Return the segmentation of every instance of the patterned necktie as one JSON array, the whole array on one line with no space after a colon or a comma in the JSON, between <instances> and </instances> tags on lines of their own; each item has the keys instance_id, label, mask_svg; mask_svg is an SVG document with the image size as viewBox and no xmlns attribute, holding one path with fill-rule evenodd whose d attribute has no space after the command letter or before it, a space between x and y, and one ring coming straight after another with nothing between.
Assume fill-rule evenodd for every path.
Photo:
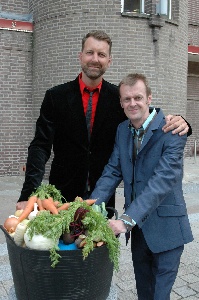
<instances>
[{"instance_id":1,"label":"patterned necktie","mask_svg":"<svg viewBox=\"0 0 199 300\"><path fill-rule=\"evenodd\" d=\"M137 130L134 129L134 143L133 154L133 158L136 159L138 153L142 142L143 136L145 132L145 131L143 127L141 127Z\"/></svg>"},{"instance_id":2,"label":"patterned necktie","mask_svg":"<svg viewBox=\"0 0 199 300\"><path fill-rule=\"evenodd\" d=\"M135 199L136 195L135 187L134 183L135 171L134 167L136 158L140 148L145 131L143 127L140 127L137 131L134 127L130 127L133 137L134 141L133 154L133 170L134 174L133 177L132 190L131 201L133 201ZM129 238L130 240L130 232L126 233L125 232L126 242L126 246L128 243Z\"/></svg>"},{"instance_id":3,"label":"patterned necktie","mask_svg":"<svg viewBox=\"0 0 199 300\"><path fill-rule=\"evenodd\" d=\"M140 127L137 131L135 128L131 127L131 131L133 136L134 141L133 154L133 173L132 194L132 201L134 200L136 196L136 192L134 183L135 171L135 161L140 148L142 142L143 136L145 133L145 131L143 127Z\"/></svg>"},{"instance_id":4,"label":"patterned necktie","mask_svg":"<svg viewBox=\"0 0 199 300\"><path fill-rule=\"evenodd\" d=\"M85 90L88 94L89 92L88 108L87 106L86 117L86 121L88 133L88 138L90 141L91 129L91 125L92 109L92 98L93 94L98 90L96 89L92 91L89 91L89 90L85 88Z\"/></svg>"},{"instance_id":5,"label":"patterned necktie","mask_svg":"<svg viewBox=\"0 0 199 300\"><path fill-rule=\"evenodd\" d=\"M89 98L88 103L86 114L86 120L88 135L88 139L90 142L91 130L91 126L92 110L92 98L93 94L99 89L96 89L92 91L88 90L90 89L84 88L85 92L89 94ZM89 171L88 174L85 190L86 194L88 192L90 192L90 188L89 175Z\"/></svg>"}]
</instances>

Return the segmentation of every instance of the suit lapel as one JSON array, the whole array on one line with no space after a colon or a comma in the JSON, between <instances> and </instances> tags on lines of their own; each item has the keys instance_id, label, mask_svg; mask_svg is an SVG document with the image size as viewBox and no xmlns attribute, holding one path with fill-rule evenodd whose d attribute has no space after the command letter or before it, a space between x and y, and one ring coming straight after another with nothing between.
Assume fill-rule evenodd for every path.
<instances>
[{"instance_id":1,"label":"suit lapel","mask_svg":"<svg viewBox=\"0 0 199 300\"><path fill-rule=\"evenodd\" d=\"M79 86L78 77L77 77L71 86L71 88L69 92L68 93L68 104L70 108L72 114L77 123L79 128L81 128L81 133L87 136L87 129L85 116L83 107L82 98Z\"/></svg>"},{"instance_id":2,"label":"suit lapel","mask_svg":"<svg viewBox=\"0 0 199 300\"><path fill-rule=\"evenodd\" d=\"M93 129L92 134L95 135L99 129L100 129L101 125L106 117L106 113L109 109L111 98L111 94L110 96L109 91L107 88L106 81L103 80L98 101L95 118L93 126Z\"/></svg>"},{"instance_id":3,"label":"suit lapel","mask_svg":"<svg viewBox=\"0 0 199 300\"><path fill-rule=\"evenodd\" d=\"M159 128L160 124L162 121L164 117L164 116L161 110L160 110L154 119L151 123L145 135L142 143L140 149L141 152L143 148L148 144L151 139L153 135L153 131L155 131Z\"/></svg>"},{"instance_id":4,"label":"suit lapel","mask_svg":"<svg viewBox=\"0 0 199 300\"><path fill-rule=\"evenodd\" d=\"M133 162L133 150L134 144L133 139L134 141L133 136L129 128L129 133L127 139L128 143L127 141L128 148L128 152L130 160L130 162Z\"/></svg>"},{"instance_id":5,"label":"suit lapel","mask_svg":"<svg viewBox=\"0 0 199 300\"><path fill-rule=\"evenodd\" d=\"M140 151L145 147L153 135L153 133L152 129L150 128L149 127L144 137L143 142L142 142L140 147ZM154 129L153 130L154 130L158 129L156 128Z\"/></svg>"}]
</instances>

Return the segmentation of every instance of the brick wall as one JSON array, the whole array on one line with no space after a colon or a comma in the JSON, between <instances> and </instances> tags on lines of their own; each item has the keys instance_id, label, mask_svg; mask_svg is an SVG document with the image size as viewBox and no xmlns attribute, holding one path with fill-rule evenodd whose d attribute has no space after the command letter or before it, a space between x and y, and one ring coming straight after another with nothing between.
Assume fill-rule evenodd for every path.
<instances>
[{"instance_id":1,"label":"brick wall","mask_svg":"<svg viewBox=\"0 0 199 300\"><path fill-rule=\"evenodd\" d=\"M38 115L38 110L46 89L56 84L73 79L80 71L78 59L78 54L81 48L81 40L82 36L92 29L103 29L112 37L113 43L113 62L111 67L105 76L107 80L118 83L123 76L130 72L136 71L145 73L150 78L154 99L154 104L162 106L166 113L179 113L185 115L186 109L186 85L187 63L187 17L186 13L187 7L185 0L181 1L178 25L163 21L163 27L156 29L157 42L153 42L153 30L149 25L149 19L145 18L122 17L120 13L120 1L102 1L93 3L93 1L68 1L58 2L40 1L32 1L35 24L34 35L34 42L33 89L34 103L36 108L35 115L35 119Z\"/></svg>"},{"instance_id":2,"label":"brick wall","mask_svg":"<svg viewBox=\"0 0 199 300\"><path fill-rule=\"evenodd\" d=\"M40 106L44 96L45 90L55 85L74 79L80 71L78 54L81 49L81 38L89 31L95 29L105 30L112 38L113 44L113 61L112 65L106 74L105 79L117 84L123 76L131 72L142 72L146 74L150 81L153 93L153 105L163 108L165 113L169 113L186 115L187 75L187 47L188 35L187 12L187 0L176 1L174 9L175 23L159 16L127 17L120 14L121 0L104 1L73 0L65 1L29 0L29 11L26 1L8 1L1 2L1 9L24 13L33 12L34 25L33 44L33 75L31 79L31 34L1 31L1 60L7 59L5 70L1 74L6 73L6 68L10 63L9 80L2 79L4 86L4 100L1 104L9 117L4 117L7 121L6 126L1 129L8 142L1 141L4 160L1 170L1 174L16 174L26 159L27 147L32 138L35 122L38 116ZM9 49L3 48L4 40L8 41ZM154 11L156 0L152 0L152 11ZM17 50L15 43L20 43L21 51ZM32 88L33 104L31 97L31 82ZM14 90L9 89L12 85ZM47 172L49 168L48 163Z\"/></svg>"},{"instance_id":3,"label":"brick wall","mask_svg":"<svg viewBox=\"0 0 199 300\"><path fill-rule=\"evenodd\" d=\"M188 3L188 42L190 45L194 45L199 46L199 1L197 0L189 0Z\"/></svg>"},{"instance_id":4,"label":"brick wall","mask_svg":"<svg viewBox=\"0 0 199 300\"><path fill-rule=\"evenodd\" d=\"M0 5L0 11L12 13L19 14L28 14L29 12L29 1L25 0L1 0Z\"/></svg>"},{"instance_id":5,"label":"brick wall","mask_svg":"<svg viewBox=\"0 0 199 300\"><path fill-rule=\"evenodd\" d=\"M188 0L188 19L189 23L194 24L198 24L199 22L199 4L198 0Z\"/></svg>"},{"instance_id":6,"label":"brick wall","mask_svg":"<svg viewBox=\"0 0 199 300\"><path fill-rule=\"evenodd\" d=\"M193 56L191 59L195 61L189 61L188 66L187 94L187 110L186 117L192 126L193 132L192 136L188 138L186 149L187 151L187 155L194 155L194 144L197 139L197 154L199 154L199 126L198 122L199 108L199 54L198 56ZM198 0L188 0L188 22L189 26L188 35L188 43L191 45L199 46L199 4Z\"/></svg>"},{"instance_id":7,"label":"brick wall","mask_svg":"<svg viewBox=\"0 0 199 300\"><path fill-rule=\"evenodd\" d=\"M32 127L32 33L27 33L1 29L0 32L0 90L1 90L0 105L0 176L7 175L19 175L22 171L23 166L25 163L27 152L27 148L30 138L33 134ZM24 14L28 14L28 1L7 1L1 0L0 10L7 13Z\"/></svg>"},{"instance_id":8,"label":"brick wall","mask_svg":"<svg viewBox=\"0 0 199 300\"><path fill-rule=\"evenodd\" d=\"M189 71L188 78L188 91L187 96L188 94L187 105L187 112L186 117L187 119L190 123L192 127L193 132L192 136L188 139L187 148L188 155L193 155L194 153L194 147L195 139L197 142L197 151L199 155L199 125L198 121L199 111L199 63L195 62L189 62L189 66L188 71Z\"/></svg>"},{"instance_id":9,"label":"brick wall","mask_svg":"<svg viewBox=\"0 0 199 300\"><path fill-rule=\"evenodd\" d=\"M31 0L31 5L33 12L35 24L34 31L34 47L33 80L34 120L38 117L40 105L46 89L54 85L62 83L75 78L80 71L78 58L78 54L81 48L81 38L89 31L95 29L100 29L104 30L112 37L113 45L112 56L113 54L113 62L111 67L104 78L116 84L128 73L133 72L142 72L146 74L150 80L153 93L153 104L159 107L162 107L165 113L169 113L186 115L187 73L187 38L188 34L187 15L187 0L177 1L173 9L173 14L175 17L175 23L167 22L160 17L154 16L151 27L149 18L145 18L121 16L120 9L121 1L102 1L98 2L88 1L64 1L60 2ZM162 27L155 26L161 23ZM153 5L156 1L152 1Z\"/></svg>"}]
</instances>

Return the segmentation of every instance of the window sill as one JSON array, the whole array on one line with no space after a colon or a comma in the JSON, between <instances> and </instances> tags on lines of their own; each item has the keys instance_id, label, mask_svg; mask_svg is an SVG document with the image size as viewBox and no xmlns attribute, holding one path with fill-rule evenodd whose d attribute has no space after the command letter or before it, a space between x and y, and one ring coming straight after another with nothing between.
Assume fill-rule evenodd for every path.
<instances>
[{"instance_id":1,"label":"window sill","mask_svg":"<svg viewBox=\"0 0 199 300\"><path fill-rule=\"evenodd\" d=\"M171 19L169 19L165 18L165 23L169 23L176 26L179 26L179 22L175 20Z\"/></svg>"},{"instance_id":2,"label":"window sill","mask_svg":"<svg viewBox=\"0 0 199 300\"><path fill-rule=\"evenodd\" d=\"M167 16L161 15L153 15L144 13L128 12L125 12L121 13L122 17L138 18L149 19L151 23L151 25L152 27L154 22L155 27L158 26L158 27L162 27L164 22L167 23L169 23L176 26L179 26L179 22L175 20L171 19L168 19Z\"/></svg>"},{"instance_id":3,"label":"window sill","mask_svg":"<svg viewBox=\"0 0 199 300\"><path fill-rule=\"evenodd\" d=\"M123 12L120 14L124 17L128 17L141 18L148 19L150 18L150 14L143 13L131 12Z\"/></svg>"},{"instance_id":4,"label":"window sill","mask_svg":"<svg viewBox=\"0 0 199 300\"><path fill-rule=\"evenodd\" d=\"M195 22L191 21L193 22L189 21L188 24L188 25L195 26L199 26L199 23L197 22Z\"/></svg>"}]
</instances>

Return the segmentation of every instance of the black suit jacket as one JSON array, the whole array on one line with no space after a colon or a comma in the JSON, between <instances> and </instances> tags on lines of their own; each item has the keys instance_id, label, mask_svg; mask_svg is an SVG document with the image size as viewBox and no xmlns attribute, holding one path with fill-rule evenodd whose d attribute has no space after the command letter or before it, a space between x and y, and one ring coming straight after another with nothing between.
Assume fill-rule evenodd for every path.
<instances>
[{"instance_id":1,"label":"black suit jacket","mask_svg":"<svg viewBox=\"0 0 199 300\"><path fill-rule=\"evenodd\" d=\"M96 111L90 142L88 140L86 121L84 113L82 99L79 85L78 76L75 80L52 88L47 91L41 107L40 114L36 124L36 129L35 136L29 147L25 180L19 201L26 201L34 189L40 185L45 171L45 165L50 156L52 146L53 148L54 156L51 167L49 183L54 184L61 192L67 201L73 201L76 196L83 196L85 189L88 174L89 172L91 190L93 190L97 181L101 175L105 165L106 165L113 149L117 125L126 119L124 112L120 105L118 89L115 85L103 80Z\"/></svg>"}]
</instances>

